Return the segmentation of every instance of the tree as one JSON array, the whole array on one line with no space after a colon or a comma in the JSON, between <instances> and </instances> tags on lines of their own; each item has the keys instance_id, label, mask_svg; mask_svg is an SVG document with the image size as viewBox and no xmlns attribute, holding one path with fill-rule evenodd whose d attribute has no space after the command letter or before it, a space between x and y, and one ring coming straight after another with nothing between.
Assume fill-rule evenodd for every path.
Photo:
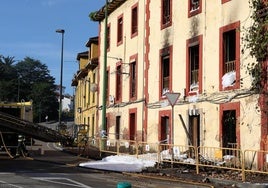
<instances>
[{"instance_id":1,"label":"tree","mask_svg":"<svg viewBox=\"0 0 268 188\"><path fill-rule=\"evenodd\" d=\"M17 91L18 81L17 76L17 72L13 65L14 65L15 62L14 57L9 57L11 56L5 57L1 55L0 56L0 101L16 101L16 95L13 94L18 92Z\"/></svg>"},{"instance_id":2,"label":"tree","mask_svg":"<svg viewBox=\"0 0 268 188\"><path fill-rule=\"evenodd\" d=\"M51 119L56 119L58 116L58 104L56 92L55 78L51 76L48 69L46 65L41 63L39 60L35 60L29 57L28 56L14 66L17 71L18 75L20 75L20 84L19 89L20 87L19 98L26 101L33 100L33 106L34 122L38 122L44 120L47 115Z\"/></svg>"}]
</instances>

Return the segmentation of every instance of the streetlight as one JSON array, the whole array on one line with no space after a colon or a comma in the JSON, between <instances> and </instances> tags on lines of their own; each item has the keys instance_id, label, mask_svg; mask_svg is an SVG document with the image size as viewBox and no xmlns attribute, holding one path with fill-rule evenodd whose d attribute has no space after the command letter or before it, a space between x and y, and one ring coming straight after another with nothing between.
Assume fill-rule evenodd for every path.
<instances>
[{"instance_id":1,"label":"streetlight","mask_svg":"<svg viewBox=\"0 0 268 188\"><path fill-rule=\"evenodd\" d=\"M63 69L63 50L64 40L64 36L65 30L61 29L57 29L56 31L57 33L61 33L62 37L61 52L61 60L60 75L60 94L59 109L59 124L58 126L61 126L61 120L62 104L62 85ZM57 128L58 131L58 127Z\"/></svg>"},{"instance_id":2,"label":"streetlight","mask_svg":"<svg viewBox=\"0 0 268 188\"><path fill-rule=\"evenodd\" d=\"M103 51L104 55L103 72L103 88L102 105L102 125L101 130L104 137L106 133L106 106L107 86L107 72L106 67L107 69L107 28L108 6L108 2L111 2L111 0L106 0L105 9L105 13L104 30L104 49ZM103 145L102 143L101 145Z\"/></svg>"}]
</instances>

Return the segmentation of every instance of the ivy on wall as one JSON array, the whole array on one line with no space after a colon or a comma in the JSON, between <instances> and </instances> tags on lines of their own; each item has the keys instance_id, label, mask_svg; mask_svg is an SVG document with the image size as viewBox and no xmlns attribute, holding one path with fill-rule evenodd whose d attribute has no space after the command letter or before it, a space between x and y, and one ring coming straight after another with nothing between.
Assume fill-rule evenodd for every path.
<instances>
[{"instance_id":1,"label":"ivy on wall","mask_svg":"<svg viewBox=\"0 0 268 188\"><path fill-rule=\"evenodd\" d=\"M257 60L257 63L253 62L247 65L247 70L249 74L253 77L252 88L253 89L257 91L259 94L262 90L262 81L265 77L264 71L262 69L262 65L261 63L266 60L268 60L268 1L266 0L249 0L250 7L252 11L252 13L250 17L253 21L250 27L246 28L244 28L246 32L245 33L242 39L242 40L246 41L245 42L244 48L242 51L242 54L245 50L244 49L249 49L249 54Z\"/></svg>"}]
</instances>

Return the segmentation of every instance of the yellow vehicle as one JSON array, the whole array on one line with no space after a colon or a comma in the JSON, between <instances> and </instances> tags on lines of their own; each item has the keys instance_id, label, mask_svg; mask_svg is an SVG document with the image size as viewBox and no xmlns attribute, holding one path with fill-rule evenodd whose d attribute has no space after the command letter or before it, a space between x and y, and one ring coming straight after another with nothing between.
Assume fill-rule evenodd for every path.
<instances>
[{"instance_id":1,"label":"yellow vehicle","mask_svg":"<svg viewBox=\"0 0 268 188\"><path fill-rule=\"evenodd\" d=\"M10 118L14 117L31 122L33 121L32 102L28 102L22 101L23 102L15 103L0 103L0 112L10 116ZM13 156L18 152L19 140L19 136L20 136L19 132L14 131L15 127L14 129L10 129L5 126L0 126L0 151L4 152L8 152L11 156ZM32 139L29 137L25 137L25 140L23 144L28 144L32 143Z\"/></svg>"}]
</instances>

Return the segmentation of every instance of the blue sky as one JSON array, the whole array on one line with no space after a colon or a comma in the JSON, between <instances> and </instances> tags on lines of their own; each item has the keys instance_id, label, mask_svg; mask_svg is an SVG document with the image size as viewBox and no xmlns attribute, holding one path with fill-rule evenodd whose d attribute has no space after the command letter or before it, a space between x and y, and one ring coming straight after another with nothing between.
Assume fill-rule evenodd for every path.
<instances>
[{"instance_id":1,"label":"blue sky","mask_svg":"<svg viewBox=\"0 0 268 188\"><path fill-rule=\"evenodd\" d=\"M60 80L61 45L61 34L54 32L58 29L65 29L64 40L64 53L63 76L63 84L66 88L65 93L73 94L73 89L71 86L71 81L78 68L78 64L76 60L77 53L88 50L85 46L88 39L98 35L98 23L91 21L88 16L90 12L98 10L105 4L105 0L1 0L0 5L1 9L0 14L0 54L6 57L9 56L14 56L16 60L22 60L27 56L40 61L48 66L50 73L55 79L56 84L59 84Z\"/></svg>"}]
</instances>

